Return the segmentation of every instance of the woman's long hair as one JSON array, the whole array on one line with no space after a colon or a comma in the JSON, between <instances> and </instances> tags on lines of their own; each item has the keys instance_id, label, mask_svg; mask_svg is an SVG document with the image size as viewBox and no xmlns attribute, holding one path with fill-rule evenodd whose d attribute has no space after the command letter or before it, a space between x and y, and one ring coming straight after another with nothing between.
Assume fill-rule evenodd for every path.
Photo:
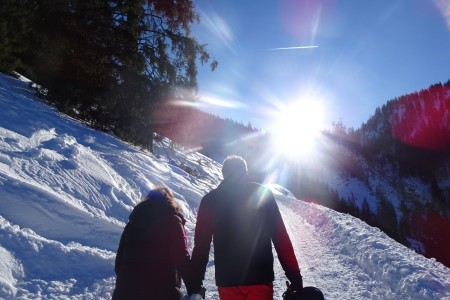
<instances>
[{"instance_id":1,"label":"woman's long hair","mask_svg":"<svg viewBox=\"0 0 450 300\"><path fill-rule=\"evenodd\" d=\"M173 191L169 189L169 188L162 185L158 185L153 188L148 194L145 198L144 201L148 200L151 201L164 201L170 206L175 209L175 210L178 214L181 210L181 207L177 201L175 199Z\"/></svg>"}]
</instances>

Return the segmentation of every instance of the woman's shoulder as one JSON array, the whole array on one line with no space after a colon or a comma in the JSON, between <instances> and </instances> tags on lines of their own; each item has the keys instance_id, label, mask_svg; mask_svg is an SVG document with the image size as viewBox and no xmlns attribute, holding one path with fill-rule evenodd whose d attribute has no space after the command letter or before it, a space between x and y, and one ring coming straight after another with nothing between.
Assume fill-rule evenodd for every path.
<instances>
[{"instance_id":1,"label":"woman's shoulder","mask_svg":"<svg viewBox=\"0 0 450 300\"><path fill-rule=\"evenodd\" d=\"M169 215L168 218L171 222L179 223L183 225L187 222L186 221L184 217L181 213L174 212L174 213Z\"/></svg>"}]
</instances>

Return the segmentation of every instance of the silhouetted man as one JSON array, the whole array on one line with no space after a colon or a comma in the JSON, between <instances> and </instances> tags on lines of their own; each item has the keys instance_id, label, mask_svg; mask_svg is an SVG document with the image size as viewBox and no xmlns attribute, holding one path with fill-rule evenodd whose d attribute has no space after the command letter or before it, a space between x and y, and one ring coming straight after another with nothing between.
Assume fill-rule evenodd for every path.
<instances>
[{"instance_id":1,"label":"silhouetted man","mask_svg":"<svg viewBox=\"0 0 450 300\"><path fill-rule=\"evenodd\" d=\"M230 156L223 161L222 173L224 179L218 187L204 196L199 207L195 233L195 244L192 256L192 260L196 282L200 286L204 277L208 262L211 240L214 244L215 277L220 299L225 300L251 299L266 300L273 299L273 284L274 276L273 265L272 242L287 277L291 282L293 289L301 289L303 284L297 260L289 237L273 194L270 190L256 183L251 182L248 177L247 165L244 159L238 156Z\"/></svg>"}]
</instances>

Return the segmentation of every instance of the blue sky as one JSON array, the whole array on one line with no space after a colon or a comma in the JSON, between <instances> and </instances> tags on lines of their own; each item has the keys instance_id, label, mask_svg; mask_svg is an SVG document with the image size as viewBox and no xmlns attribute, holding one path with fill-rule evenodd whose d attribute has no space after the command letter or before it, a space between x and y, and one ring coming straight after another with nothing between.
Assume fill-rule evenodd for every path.
<instances>
[{"instance_id":1,"label":"blue sky","mask_svg":"<svg viewBox=\"0 0 450 300\"><path fill-rule=\"evenodd\" d=\"M341 0L296 0L261 1L251 0L195 0L196 8L201 17L201 23L193 28L193 34L202 43L208 44L208 49L219 62L218 68L212 73L207 66L199 68L199 84L200 106L203 110L269 131L293 104L298 102L319 103L322 108L321 122L324 126L340 121L348 127L358 128L381 106L390 99L425 88L432 84L450 79L450 0ZM303 49L276 49L301 46L316 46ZM302 109L308 114L308 108Z\"/></svg>"}]
</instances>

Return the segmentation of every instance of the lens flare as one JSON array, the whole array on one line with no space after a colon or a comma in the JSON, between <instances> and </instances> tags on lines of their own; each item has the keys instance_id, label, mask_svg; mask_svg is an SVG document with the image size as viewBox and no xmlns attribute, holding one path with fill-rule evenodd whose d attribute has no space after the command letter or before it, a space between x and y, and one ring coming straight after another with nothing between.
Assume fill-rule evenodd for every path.
<instances>
[{"instance_id":1,"label":"lens flare","mask_svg":"<svg viewBox=\"0 0 450 300\"><path fill-rule=\"evenodd\" d=\"M442 14L446 22L448 28L450 31L450 1L448 0L435 0L434 2L435 4Z\"/></svg>"},{"instance_id":2,"label":"lens flare","mask_svg":"<svg viewBox=\"0 0 450 300\"><path fill-rule=\"evenodd\" d=\"M435 86L417 93L408 95L401 97L392 109L390 116L390 121L392 133L394 137L403 143L408 144L414 147L431 150L446 150L450 149L450 130L449 126L450 122L450 87L444 86Z\"/></svg>"},{"instance_id":3,"label":"lens flare","mask_svg":"<svg viewBox=\"0 0 450 300\"><path fill-rule=\"evenodd\" d=\"M215 12L211 12L208 14L201 12L202 23L205 24L206 28L216 37L215 41L221 45L225 45L226 47L234 52L235 51L234 42L235 38L231 29L227 22L222 18Z\"/></svg>"},{"instance_id":4,"label":"lens flare","mask_svg":"<svg viewBox=\"0 0 450 300\"><path fill-rule=\"evenodd\" d=\"M202 92L199 96L199 101L198 105L200 106L209 107L224 108L237 109L241 109L247 107L244 103L229 99L227 99L222 96L204 92Z\"/></svg>"}]
</instances>

